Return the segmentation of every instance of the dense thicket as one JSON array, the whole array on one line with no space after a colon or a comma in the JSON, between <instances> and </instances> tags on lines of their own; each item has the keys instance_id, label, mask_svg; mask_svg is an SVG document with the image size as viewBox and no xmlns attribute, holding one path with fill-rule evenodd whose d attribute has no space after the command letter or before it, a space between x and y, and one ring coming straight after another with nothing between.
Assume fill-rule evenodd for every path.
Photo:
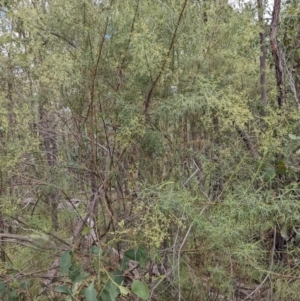
<instances>
[{"instance_id":1,"label":"dense thicket","mask_svg":"<svg viewBox=\"0 0 300 301\"><path fill-rule=\"evenodd\" d=\"M262 0L238 6L231 6L227 0L180 1L108 0L19 0L1 1L0 58L0 184L1 264L0 299L9 300L177 300L299 300L300 210L299 196L300 56L300 10L297 0L266 2Z\"/></svg>"}]
</instances>

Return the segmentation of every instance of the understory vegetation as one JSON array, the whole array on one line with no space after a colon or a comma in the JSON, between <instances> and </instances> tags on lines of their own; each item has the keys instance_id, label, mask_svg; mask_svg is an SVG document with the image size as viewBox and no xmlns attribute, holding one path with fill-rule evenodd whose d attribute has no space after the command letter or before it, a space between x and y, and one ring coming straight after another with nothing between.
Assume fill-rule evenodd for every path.
<instances>
[{"instance_id":1,"label":"understory vegetation","mask_svg":"<svg viewBox=\"0 0 300 301\"><path fill-rule=\"evenodd\" d=\"M126 0L2 0L0 4L0 283L0 300L85 300L89 301L152 300L231 300L300 301L300 130L300 7L297 0L265 0L232 2L225 0Z\"/></svg>"}]
</instances>

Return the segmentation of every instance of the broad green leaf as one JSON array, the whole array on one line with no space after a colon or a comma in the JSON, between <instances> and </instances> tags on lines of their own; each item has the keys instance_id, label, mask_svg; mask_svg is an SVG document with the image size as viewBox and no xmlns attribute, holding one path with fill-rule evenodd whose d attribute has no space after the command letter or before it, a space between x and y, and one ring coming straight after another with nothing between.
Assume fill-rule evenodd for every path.
<instances>
[{"instance_id":1,"label":"broad green leaf","mask_svg":"<svg viewBox=\"0 0 300 301\"><path fill-rule=\"evenodd\" d=\"M77 277L74 281L75 282L81 282L87 279L90 275L89 273L85 273Z\"/></svg>"},{"instance_id":2,"label":"broad green leaf","mask_svg":"<svg viewBox=\"0 0 300 301\"><path fill-rule=\"evenodd\" d=\"M97 246L92 246L91 249L91 253L94 255L100 255L101 253L101 249Z\"/></svg>"},{"instance_id":3,"label":"broad green leaf","mask_svg":"<svg viewBox=\"0 0 300 301\"><path fill-rule=\"evenodd\" d=\"M94 288L94 280L89 286L89 287L85 289L84 294L86 301L97 301L97 294L95 289Z\"/></svg>"},{"instance_id":4,"label":"broad green leaf","mask_svg":"<svg viewBox=\"0 0 300 301\"><path fill-rule=\"evenodd\" d=\"M117 269L114 273L114 281L117 285L121 285L123 283L124 279L124 277L122 271L118 270Z\"/></svg>"},{"instance_id":5,"label":"broad green leaf","mask_svg":"<svg viewBox=\"0 0 300 301\"><path fill-rule=\"evenodd\" d=\"M127 270L128 268L128 260L129 262L128 258L125 258L125 257L121 260L120 267L122 270L123 271Z\"/></svg>"},{"instance_id":6,"label":"broad green leaf","mask_svg":"<svg viewBox=\"0 0 300 301\"><path fill-rule=\"evenodd\" d=\"M2 281L0 281L0 297L2 297L4 295L5 291L5 283Z\"/></svg>"},{"instance_id":7,"label":"broad green leaf","mask_svg":"<svg viewBox=\"0 0 300 301\"><path fill-rule=\"evenodd\" d=\"M131 286L131 289L133 293L137 295L137 296L143 300L147 300L149 296L150 293L147 284L138 280L134 280Z\"/></svg>"},{"instance_id":8,"label":"broad green leaf","mask_svg":"<svg viewBox=\"0 0 300 301\"><path fill-rule=\"evenodd\" d=\"M138 251L140 255L139 263L141 267L144 267L146 262L147 256L146 250L142 248L138 248Z\"/></svg>"},{"instance_id":9,"label":"broad green leaf","mask_svg":"<svg viewBox=\"0 0 300 301\"><path fill-rule=\"evenodd\" d=\"M8 297L8 301L18 301L19 298L18 297L17 290L13 289L10 289L10 291Z\"/></svg>"},{"instance_id":10,"label":"broad green leaf","mask_svg":"<svg viewBox=\"0 0 300 301\"><path fill-rule=\"evenodd\" d=\"M81 286L84 281L85 280L89 278L89 274L87 273L86 272L85 274L78 276L73 283L72 288L72 293L75 294Z\"/></svg>"},{"instance_id":11,"label":"broad green leaf","mask_svg":"<svg viewBox=\"0 0 300 301\"><path fill-rule=\"evenodd\" d=\"M108 280L105 286L105 287L101 293L100 298L103 301L115 301L120 292L120 291L116 285L110 280Z\"/></svg>"},{"instance_id":12,"label":"broad green leaf","mask_svg":"<svg viewBox=\"0 0 300 301\"><path fill-rule=\"evenodd\" d=\"M138 255L137 250L131 249L128 250L124 252L124 256L131 260L138 261L139 259L139 253Z\"/></svg>"},{"instance_id":13,"label":"broad green leaf","mask_svg":"<svg viewBox=\"0 0 300 301\"><path fill-rule=\"evenodd\" d=\"M138 250L132 249L128 250L124 252L124 256L131 260L133 260L139 262L141 266L143 266L146 260L146 251L144 249L140 248L136 249Z\"/></svg>"},{"instance_id":14,"label":"broad green leaf","mask_svg":"<svg viewBox=\"0 0 300 301\"><path fill-rule=\"evenodd\" d=\"M110 297L112 301L116 300L116 299L119 294L119 290L117 286L113 283L110 281L109 289L108 289Z\"/></svg>"},{"instance_id":15,"label":"broad green leaf","mask_svg":"<svg viewBox=\"0 0 300 301\"><path fill-rule=\"evenodd\" d=\"M55 291L63 294L70 295L71 295L71 291L67 286L63 285L61 286L59 286L55 288Z\"/></svg>"},{"instance_id":16,"label":"broad green leaf","mask_svg":"<svg viewBox=\"0 0 300 301\"><path fill-rule=\"evenodd\" d=\"M62 255L60 263L60 270L61 274L65 274L64 275L68 274L69 270L71 266L72 260L71 255L71 251L65 251Z\"/></svg>"},{"instance_id":17,"label":"broad green leaf","mask_svg":"<svg viewBox=\"0 0 300 301\"><path fill-rule=\"evenodd\" d=\"M110 296L109 291L108 291L105 289L103 289L100 296L100 301L112 301L111 297Z\"/></svg>"},{"instance_id":18,"label":"broad green leaf","mask_svg":"<svg viewBox=\"0 0 300 301\"><path fill-rule=\"evenodd\" d=\"M81 267L78 264L74 263L73 265L72 263L69 269L68 277L73 281L75 281L75 279L81 275L82 271Z\"/></svg>"}]
</instances>

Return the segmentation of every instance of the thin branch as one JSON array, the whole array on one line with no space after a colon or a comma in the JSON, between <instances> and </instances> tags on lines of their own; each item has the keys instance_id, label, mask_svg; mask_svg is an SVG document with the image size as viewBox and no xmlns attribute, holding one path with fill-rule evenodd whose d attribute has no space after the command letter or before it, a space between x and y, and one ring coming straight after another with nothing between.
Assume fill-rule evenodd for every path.
<instances>
[{"instance_id":1,"label":"thin branch","mask_svg":"<svg viewBox=\"0 0 300 301\"><path fill-rule=\"evenodd\" d=\"M259 159L261 158L256 149L254 145L253 145L249 136L245 131L238 126L236 124L236 129L240 137L241 137L245 144L247 148L251 154L254 158Z\"/></svg>"},{"instance_id":2,"label":"thin branch","mask_svg":"<svg viewBox=\"0 0 300 301\"><path fill-rule=\"evenodd\" d=\"M191 230L193 225L193 222L192 222L189 227L183 240L180 246L178 253L178 264L177 262L178 270L178 301L182 300L181 299L181 295L180 280L180 261L181 251Z\"/></svg>"},{"instance_id":3,"label":"thin branch","mask_svg":"<svg viewBox=\"0 0 300 301\"><path fill-rule=\"evenodd\" d=\"M150 105L151 99L152 94L157 83L161 76L167 62L167 60L170 55L170 54L175 42L175 40L180 23L183 16L184 11L186 7L188 1L186 0L185 0L183 4L182 8L177 21L174 33L171 40L167 54L163 62L160 70L152 84L146 96L145 105L145 111L146 115L148 111Z\"/></svg>"}]
</instances>

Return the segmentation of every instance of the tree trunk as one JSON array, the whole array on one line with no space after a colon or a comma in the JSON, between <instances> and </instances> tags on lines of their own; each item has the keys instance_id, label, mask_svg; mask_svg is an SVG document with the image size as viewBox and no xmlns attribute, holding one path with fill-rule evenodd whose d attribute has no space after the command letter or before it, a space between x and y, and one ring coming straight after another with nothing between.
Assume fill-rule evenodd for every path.
<instances>
[{"instance_id":1,"label":"tree trunk","mask_svg":"<svg viewBox=\"0 0 300 301\"><path fill-rule=\"evenodd\" d=\"M261 52L260 59L260 76L261 96L261 101L264 109L267 103L266 81L266 50L265 33L265 29L263 16L264 10L263 4L263 0L257 0L258 8L258 16L261 29L261 32L259 33L260 39L260 48Z\"/></svg>"},{"instance_id":2,"label":"tree trunk","mask_svg":"<svg viewBox=\"0 0 300 301\"><path fill-rule=\"evenodd\" d=\"M2 262L5 262L6 257L5 254L5 249L4 251L5 246L5 242L4 242L2 237L1 236L0 241L1 254L0 257ZM0 233L4 233L4 219L3 217L2 210L0 210ZM0 171L0 195L2 195L3 191L3 186L2 171Z\"/></svg>"},{"instance_id":3,"label":"tree trunk","mask_svg":"<svg viewBox=\"0 0 300 301\"><path fill-rule=\"evenodd\" d=\"M279 19L280 10L281 4L281 0L274 0L274 4L273 8L272 19L270 27L270 29L271 51L274 59L276 74L276 78L278 93L278 98L277 96L278 104L279 108L280 108L286 103L285 86L284 74L283 63L283 59L281 51L279 47L277 38Z\"/></svg>"},{"instance_id":4,"label":"tree trunk","mask_svg":"<svg viewBox=\"0 0 300 301\"><path fill-rule=\"evenodd\" d=\"M44 149L46 153L47 162L51 172L53 172L58 159L57 158L58 153L57 149L56 132L56 126L55 117L52 113L51 115L44 107L41 103L40 110L40 131L42 135L44 144ZM57 190L53 187L47 196L48 202L50 203L51 213L52 226L55 231L59 230L58 229L58 194Z\"/></svg>"}]
</instances>

